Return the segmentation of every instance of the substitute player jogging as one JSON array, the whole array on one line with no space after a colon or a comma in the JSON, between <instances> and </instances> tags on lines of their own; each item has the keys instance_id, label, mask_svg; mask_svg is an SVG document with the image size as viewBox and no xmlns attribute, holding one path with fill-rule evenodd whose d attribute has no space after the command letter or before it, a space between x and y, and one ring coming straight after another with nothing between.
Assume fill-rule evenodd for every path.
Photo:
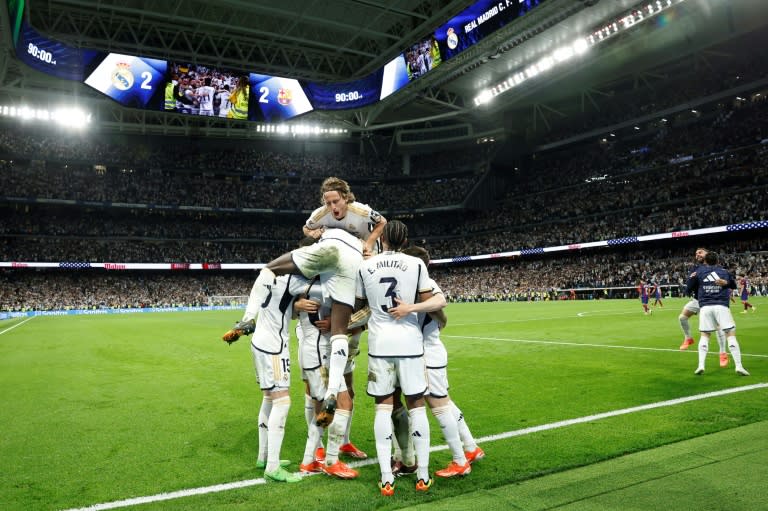
<instances>
[{"instance_id":1,"label":"substitute player jogging","mask_svg":"<svg viewBox=\"0 0 768 511\"><path fill-rule=\"evenodd\" d=\"M749 375L742 365L740 347L735 335L735 323L729 308L731 290L736 288L735 280L729 272L717 264L718 260L717 254L709 251L704 257L704 262L688 280L687 285L687 290L690 294L695 291L700 308L699 315L699 329L701 337L699 343L699 362L694 374L699 375L704 374L709 337L719 326L726 333L728 348L734 361L736 373L743 376ZM727 286L722 286L718 283L722 280L727 281Z\"/></svg>"}]
</instances>

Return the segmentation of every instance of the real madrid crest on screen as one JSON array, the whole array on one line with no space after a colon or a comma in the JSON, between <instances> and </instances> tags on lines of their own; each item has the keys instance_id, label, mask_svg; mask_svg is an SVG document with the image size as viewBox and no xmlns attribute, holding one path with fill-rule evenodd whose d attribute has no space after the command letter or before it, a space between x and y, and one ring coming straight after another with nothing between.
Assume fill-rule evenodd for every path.
<instances>
[{"instance_id":1,"label":"real madrid crest on screen","mask_svg":"<svg viewBox=\"0 0 768 511\"><path fill-rule=\"evenodd\" d=\"M455 32L455 30L451 27L447 28L446 44L451 50L455 49L458 45L458 37Z\"/></svg>"},{"instance_id":2,"label":"real madrid crest on screen","mask_svg":"<svg viewBox=\"0 0 768 511\"><path fill-rule=\"evenodd\" d=\"M128 90L133 86L134 78L130 68L130 64L126 62L118 62L116 65L114 70L111 75L111 80L114 87L122 91Z\"/></svg>"}]
</instances>

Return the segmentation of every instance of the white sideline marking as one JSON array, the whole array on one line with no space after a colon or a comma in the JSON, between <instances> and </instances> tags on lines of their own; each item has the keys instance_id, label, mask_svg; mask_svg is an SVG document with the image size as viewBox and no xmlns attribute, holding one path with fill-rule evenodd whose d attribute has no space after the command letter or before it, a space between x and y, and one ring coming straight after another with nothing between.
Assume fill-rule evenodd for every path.
<instances>
[{"instance_id":1,"label":"white sideline marking","mask_svg":"<svg viewBox=\"0 0 768 511\"><path fill-rule=\"evenodd\" d=\"M521 339L514 339L490 337L478 336L452 335L441 335L441 338L466 339L475 340L484 340L498 342L508 342L557 345L583 347L635 350L639 350L665 352L673 352L677 353L684 352L678 348L658 348L635 346L612 345L589 343L581 343L561 341ZM763 358L768 358L768 355L762 354L750 354L742 352L741 356ZM713 356L717 356L719 352L710 350L708 355ZM687 350L687 353L698 353L697 349Z\"/></svg>"},{"instance_id":2,"label":"white sideline marking","mask_svg":"<svg viewBox=\"0 0 768 511\"><path fill-rule=\"evenodd\" d=\"M25 323L34 319L34 316L31 317L26 319L4 330L0 331L0 335L2 335L12 330L17 327L22 325Z\"/></svg>"},{"instance_id":3,"label":"white sideline marking","mask_svg":"<svg viewBox=\"0 0 768 511\"><path fill-rule=\"evenodd\" d=\"M475 439L479 443L483 443L555 429L559 428L647 410L671 406L704 399L764 388L768 388L768 383L755 384L716 391L664 401L601 413L507 432ZM69 509L64 511L96 511L113 509L198 495L213 493L263 484L267 481L263 478L259 478L171 492L92 505L87 507ZM353 467L359 467L378 463L376 458L371 458L359 462L349 463ZM449 449L447 445L440 445L429 448L431 452Z\"/></svg>"}]
</instances>

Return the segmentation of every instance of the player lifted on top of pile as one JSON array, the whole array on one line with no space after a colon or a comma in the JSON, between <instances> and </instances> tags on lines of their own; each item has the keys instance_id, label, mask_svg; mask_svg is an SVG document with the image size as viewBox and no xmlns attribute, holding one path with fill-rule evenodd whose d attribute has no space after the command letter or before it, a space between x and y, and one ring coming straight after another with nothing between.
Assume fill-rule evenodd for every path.
<instances>
[{"instance_id":1,"label":"player lifted on top of pile","mask_svg":"<svg viewBox=\"0 0 768 511\"><path fill-rule=\"evenodd\" d=\"M329 176L321 186L323 206L315 211L306 223L305 234L319 239L316 244L300 248L280 256L267 264L260 272L252 289L250 300L260 304L268 295L277 275L291 274L302 275L308 279L319 276L324 291L331 300L331 359L329 364L328 387L323 410L317 419L325 425L331 424L336 407L336 396L341 386L349 352L347 332L354 302L354 291L356 272L364 257L376 252L376 243L386 223L386 219L366 205L357 202L347 183L341 179Z\"/></svg>"}]
</instances>

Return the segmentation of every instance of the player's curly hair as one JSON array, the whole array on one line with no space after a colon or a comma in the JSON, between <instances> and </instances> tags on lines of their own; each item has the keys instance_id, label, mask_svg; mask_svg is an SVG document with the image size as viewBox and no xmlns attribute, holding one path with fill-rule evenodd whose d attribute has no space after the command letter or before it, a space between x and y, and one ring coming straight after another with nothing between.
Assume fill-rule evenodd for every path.
<instances>
[{"instance_id":1,"label":"player's curly hair","mask_svg":"<svg viewBox=\"0 0 768 511\"><path fill-rule=\"evenodd\" d=\"M416 245L412 245L403 249L401 252L407 255L413 256L418 258L422 260L425 265L429 265L430 257L428 251L424 248Z\"/></svg>"},{"instance_id":2,"label":"player's curly hair","mask_svg":"<svg viewBox=\"0 0 768 511\"><path fill-rule=\"evenodd\" d=\"M320 189L321 195L321 203L324 204L324 201L323 197L326 192L337 191L347 204L355 201L355 197L350 188L349 184L344 180L340 178L331 176L325 179L322 184Z\"/></svg>"},{"instance_id":3,"label":"player's curly hair","mask_svg":"<svg viewBox=\"0 0 768 511\"><path fill-rule=\"evenodd\" d=\"M390 250L396 251L400 251L404 246L407 241L408 234L408 230L405 224L398 220L393 220L388 222L384 227L382 238Z\"/></svg>"}]
</instances>

